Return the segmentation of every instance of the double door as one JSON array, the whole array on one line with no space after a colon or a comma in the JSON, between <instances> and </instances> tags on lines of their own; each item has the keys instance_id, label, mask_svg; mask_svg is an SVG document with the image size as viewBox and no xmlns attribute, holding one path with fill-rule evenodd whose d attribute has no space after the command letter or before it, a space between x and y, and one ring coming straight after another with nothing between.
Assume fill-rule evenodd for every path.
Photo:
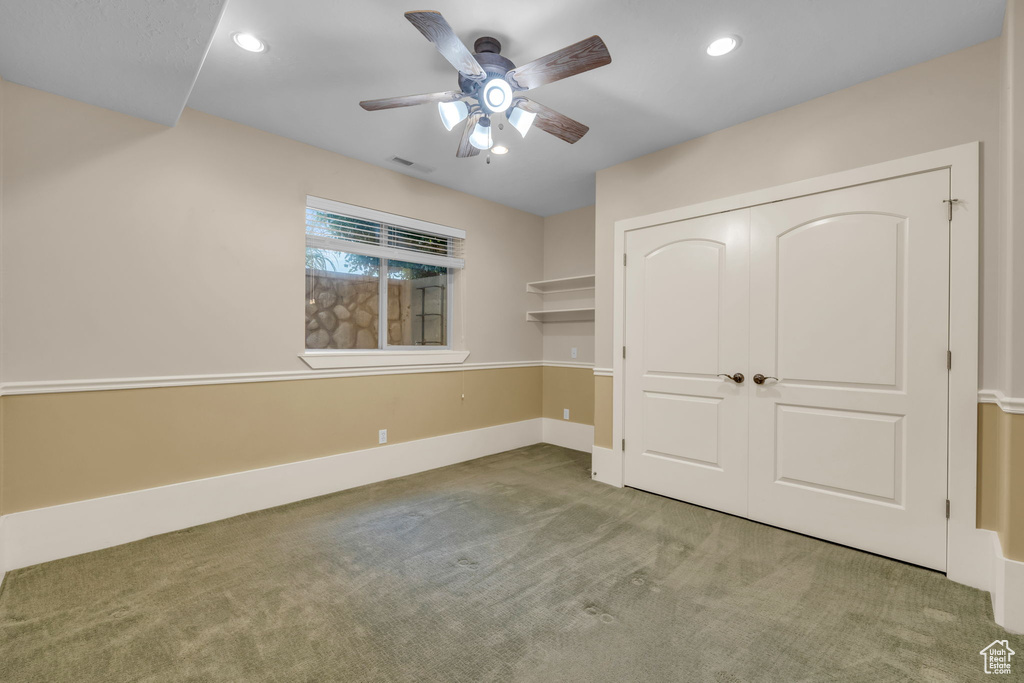
<instances>
[{"instance_id":1,"label":"double door","mask_svg":"<svg viewBox=\"0 0 1024 683\"><path fill-rule=\"evenodd\" d=\"M628 232L626 237L624 401L625 484L635 487L939 570L946 569L946 539L949 251L948 170L941 170Z\"/></svg>"}]
</instances>

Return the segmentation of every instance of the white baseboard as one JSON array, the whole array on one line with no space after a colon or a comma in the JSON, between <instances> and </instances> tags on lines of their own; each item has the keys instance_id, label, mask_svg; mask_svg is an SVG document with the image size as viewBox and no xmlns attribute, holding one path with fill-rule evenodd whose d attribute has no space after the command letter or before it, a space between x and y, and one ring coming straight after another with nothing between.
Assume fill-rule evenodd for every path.
<instances>
[{"instance_id":1,"label":"white baseboard","mask_svg":"<svg viewBox=\"0 0 1024 683\"><path fill-rule=\"evenodd\" d=\"M994 532L976 528L973 513L966 519L958 519L955 510L948 523L947 532L947 558L946 575L950 580L986 591L992 591L993 568L995 561L992 551L992 536Z\"/></svg>"},{"instance_id":2,"label":"white baseboard","mask_svg":"<svg viewBox=\"0 0 1024 683\"><path fill-rule=\"evenodd\" d=\"M0 516L0 571L7 571L95 550L388 479L403 476L541 442L543 434L542 418L524 421L324 457L16 513Z\"/></svg>"},{"instance_id":3,"label":"white baseboard","mask_svg":"<svg viewBox=\"0 0 1024 683\"><path fill-rule=\"evenodd\" d=\"M620 488L624 486L622 460L620 456L612 449L596 446L592 446L592 478L597 481Z\"/></svg>"},{"instance_id":4,"label":"white baseboard","mask_svg":"<svg viewBox=\"0 0 1024 683\"><path fill-rule=\"evenodd\" d=\"M582 451L589 451L593 442L594 426L542 417L542 440L547 443Z\"/></svg>"},{"instance_id":5,"label":"white baseboard","mask_svg":"<svg viewBox=\"0 0 1024 683\"><path fill-rule=\"evenodd\" d=\"M993 559L992 569L991 596L995 622L1010 632L1020 634L1024 633L1024 562L1015 561L1004 557L998 533L991 531L986 531L991 535Z\"/></svg>"}]
</instances>

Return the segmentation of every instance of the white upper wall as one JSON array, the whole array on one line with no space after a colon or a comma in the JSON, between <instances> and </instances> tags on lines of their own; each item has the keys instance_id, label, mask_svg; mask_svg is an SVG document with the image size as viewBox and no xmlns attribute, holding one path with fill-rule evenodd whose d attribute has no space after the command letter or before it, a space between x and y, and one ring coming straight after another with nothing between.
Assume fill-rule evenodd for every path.
<instances>
[{"instance_id":1,"label":"white upper wall","mask_svg":"<svg viewBox=\"0 0 1024 683\"><path fill-rule=\"evenodd\" d=\"M1003 383L994 382L986 384L986 388L999 390L1009 397L1024 398L1024 147L1021 143L1024 136L1024 7L1016 0L1007 3L1002 44L1003 96L1001 112L1001 130L1004 140L1000 147L1001 161L1002 201L1000 219L1004 228L1000 239L1001 261L992 265L1003 273L1004 283L1000 300L1000 314L996 321L999 337L1005 344L1001 355Z\"/></svg>"},{"instance_id":2,"label":"white upper wall","mask_svg":"<svg viewBox=\"0 0 1024 683\"><path fill-rule=\"evenodd\" d=\"M171 126L175 124L189 98L223 12L226 0L140 0L105 2L74 0L4 0L0 5L0 73L7 81L36 88Z\"/></svg>"},{"instance_id":3,"label":"white upper wall","mask_svg":"<svg viewBox=\"0 0 1024 683\"><path fill-rule=\"evenodd\" d=\"M544 258L543 267L544 279L553 279L591 274L594 266L593 260L595 241L594 226L595 206L589 206L550 216L544 219Z\"/></svg>"},{"instance_id":4,"label":"white upper wall","mask_svg":"<svg viewBox=\"0 0 1024 683\"><path fill-rule=\"evenodd\" d=\"M1000 265L1006 232L1000 228L999 176L1000 40L992 40L828 95L601 171L597 175L596 234L597 311L596 330L596 362L599 367L612 367L612 286L613 228L616 221L971 142L982 141L982 382L985 387L995 387L1000 380L1001 343L997 320L1001 316L999 292L1004 287Z\"/></svg>"},{"instance_id":5,"label":"white upper wall","mask_svg":"<svg viewBox=\"0 0 1024 683\"><path fill-rule=\"evenodd\" d=\"M594 265L594 206L588 206L544 218L544 240L543 263L544 280L592 274ZM530 323L542 327L544 337L543 346L543 357L545 361L560 362L594 363L594 321L556 323ZM594 290L580 291L534 296L539 307L560 308L592 307L594 303ZM577 357L572 359L571 348L577 348Z\"/></svg>"},{"instance_id":6,"label":"white upper wall","mask_svg":"<svg viewBox=\"0 0 1024 683\"><path fill-rule=\"evenodd\" d=\"M530 300L524 283L542 278L543 218L188 109L174 129L10 83L3 83L3 246L0 262L4 298L1 375L4 382L49 381L307 370L298 356L304 348L304 206L307 193L467 230L467 266L461 275L465 298L456 302L457 325L463 323L468 362L537 361L542 353L541 330L523 320Z\"/></svg>"}]
</instances>

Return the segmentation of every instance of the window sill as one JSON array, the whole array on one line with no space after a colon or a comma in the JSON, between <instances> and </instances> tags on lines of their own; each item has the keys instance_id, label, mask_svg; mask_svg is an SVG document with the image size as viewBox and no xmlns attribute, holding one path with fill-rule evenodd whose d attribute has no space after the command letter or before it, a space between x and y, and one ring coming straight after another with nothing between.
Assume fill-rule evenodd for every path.
<instances>
[{"instance_id":1,"label":"window sill","mask_svg":"<svg viewBox=\"0 0 1024 683\"><path fill-rule=\"evenodd\" d=\"M442 350L432 351L421 350L406 351L369 350L365 351L308 351L298 356L312 369L367 368L462 364L469 355L469 351Z\"/></svg>"}]
</instances>

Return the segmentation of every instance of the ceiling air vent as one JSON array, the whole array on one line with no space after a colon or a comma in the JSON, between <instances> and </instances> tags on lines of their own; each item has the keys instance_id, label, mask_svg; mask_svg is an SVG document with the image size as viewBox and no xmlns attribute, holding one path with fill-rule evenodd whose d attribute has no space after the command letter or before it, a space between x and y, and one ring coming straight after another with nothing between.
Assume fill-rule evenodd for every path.
<instances>
[{"instance_id":1,"label":"ceiling air vent","mask_svg":"<svg viewBox=\"0 0 1024 683\"><path fill-rule=\"evenodd\" d=\"M413 170L423 173L430 173L434 171L434 168L420 164L398 156L392 156L388 161Z\"/></svg>"}]
</instances>

